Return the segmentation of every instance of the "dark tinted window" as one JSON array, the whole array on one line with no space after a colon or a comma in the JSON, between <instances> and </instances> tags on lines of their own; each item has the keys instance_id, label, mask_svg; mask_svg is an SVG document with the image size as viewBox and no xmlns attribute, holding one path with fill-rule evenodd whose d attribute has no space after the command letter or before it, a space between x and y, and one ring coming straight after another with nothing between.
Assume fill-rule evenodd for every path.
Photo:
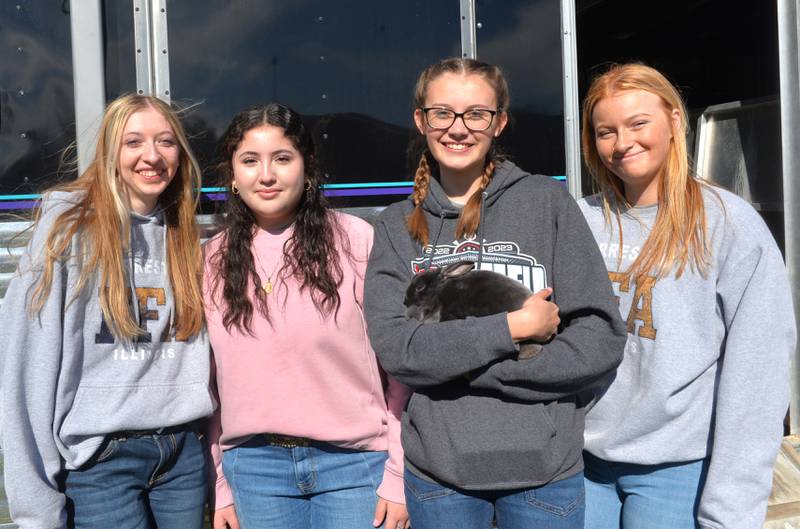
<instances>
[{"instance_id":1,"label":"dark tinted window","mask_svg":"<svg viewBox=\"0 0 800 529\"><path fill-rule=\"evenodd\" d=\"M75 139L73 82L68 2L0 2L0 54L2 61L0 72L0 178L0 209L26 207L20 201L54 182L58 174L60 152Z\"/></svg>"},{"instance_id":2,"label":"dark tinted window","mask_svg":"<svg viewBox=\"0 0 800 529\"><path fill-rule=\"evenodd\" d=\"M593 77L602 72L613 62L641 61L660 70L680 89L688 107L690 128L695 129L698 118L708 106L740 101L749 110L731 111L717 117L718 133L710 137L709 150L717 159L709 174L703 174L747 198L751 198L782 248L784 239L782 177L780 162L780 124L778 108L779 79L777 29L777 3L742 0L713 0L665 3L656 16L642 9L639 0L578 0L576 4L578 37L578 71L581 94L585 94ZM690 154L694 153L695 130L690 135ZM736 168L739 173L722 176L729 168Z\"/></svg>"},{"instance_id":3,"label":"dark tinted window","mask_svg":"<svg viewBox=\"0 0 800 529\"><path fill-rule=\"evenodd\" d=\"M749 0L706 0L702 2L665 2L655 17L650 10L641 10L642 3L637 0L578 0L576 4L578 36L579 71L582 93L587 89L593 75L603 72L610 62L642 61L661 70L682 89L690 109L726 102L771 96L777 93L779 80L777 40L777 2L753 2Z\"/></svg>"},{"instance_id":4,"label":"dark tinted window","mask_svg":"<svg viewBox=\"0 0 800 529\"><path fill-rule=\"evenodd\" d=\"M169 3L170 82L174 101L200 103L186 118L200 162L210 163L216 141L236 111L251 105L275 101L290 105L306 117L321 151L321 168L327 183L345 188L329 188L329 193L340 194L334 201L337 206L389 203L408 193L409 188L375 187L409 179L405 153L413 124L411 102L413 86L420 71L430 63L447 56L460 55L459 2L453 1L432 2L419 0L399 4L360 0L291 2L279 1L255 1L223 2L206 0ZM207 171L208 182L214 176Z\"/></svg>"},{"instance_id":5,"label":"dark tinted window","mask_svg":"<svg viewBox=\"0 0 800 529\"><path fill-rule=\"evenodd\" d=\"M477 58L498 65L503 69L510 86L511 98L511 123L501 137L501 144L514 161L527 171L555 176L565 176L562 70L560 27L560 0L476 0L477 42Z\"/></svg>"},{"instance_id":6,"label":"dark tinted window","mask_svg":"<svg viewBox=\"0 0 800 529\"><path fill-rule=\"evenodd\" d=\"M132 1L105 0L103 4L104 27L105 81L106 98L109 102L126 93L136 92L135 45Z\"/></svg>"}]
</instances>

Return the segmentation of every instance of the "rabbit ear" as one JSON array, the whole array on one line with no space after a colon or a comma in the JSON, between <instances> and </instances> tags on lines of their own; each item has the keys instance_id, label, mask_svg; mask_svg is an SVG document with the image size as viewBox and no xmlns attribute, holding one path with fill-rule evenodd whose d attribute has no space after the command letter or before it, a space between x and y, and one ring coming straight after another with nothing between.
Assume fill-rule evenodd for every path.
<instances>
[{"instance_id":1,"label":"rabbit ear","mask_svg":"<svg viewBox=\"0 0 800 529\"><path fill-rule=\"evenodd\" d=\"M443 278L449 278L458 277L463 275L474 269L476 263L472 262L461 262L448 266L443 269Z\"/></svg>"}]
</instances>

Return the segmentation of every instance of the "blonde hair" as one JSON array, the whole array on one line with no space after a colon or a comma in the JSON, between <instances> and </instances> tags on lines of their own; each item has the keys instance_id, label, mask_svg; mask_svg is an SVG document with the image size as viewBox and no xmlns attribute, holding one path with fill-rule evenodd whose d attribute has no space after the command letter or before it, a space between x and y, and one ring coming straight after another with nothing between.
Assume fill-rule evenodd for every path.
<instances>
[{"instance_id":1,"label":"blonde hair","mask_svg":"<svg viewBox=\"0 0 800 529\"><path fill-rule=\"evenodd\" d=\"M100 306L106 323L118 339L129 340L144 333L137 323L130 309L129 286L126 280L124 256L129 247L130 214L118 168L118 159L124 128L130 116L139 111L151 108L161 113L170 125L180 147L179 166L173 179L159 198L166 226L166 257L174 299L176 339L184 340L199 333L204 323L201 288L202 264L198 232L194 216L198 201L200 185L200 169L190 150L187 138L175 111L167 104L153 96L125 95L110 103L105 110L99 132L95 155L88 169L74 181L57 186L50 191L77 192L78 201L57 217L45 239L42 271L33 291L29 311L32 315L40 312L49 296L56 262L77 256L81 258L81 270L75 290L75 296L87 285L98 269ZM75 239L78 248L71 247Z\"/></svg>"},{"instance_id":2,"label":"blonde hair","mask_svg":"<svg viewBox=\"0 0 800 529\"><path fill-rule=\"evenodd\" d=\"M477 75L484 79L494 90L497 103L498 114L507 112L509 104L509 88L501 70L496 66L472 59L462 58L448 58L427 67L421 74L416 84L414 94L414 105L416 110L424 107L428 88L431 82L443 74L450 73L462 75ZM412 237L424 247L429 244L429 229L422 207L428 192L430 180L432 176L431 164L436 162L427 158L431 154L426 149L421 156L415 175L412 199L415 207L406 220L407 228ZM461 212L456 229L456 238L476 233L480 220L481 195L491 181L495 167L495 161L499 160L493 142L480 180L479 188L468 200Z\"/></svg>"},{"instance_id":3,"label":"blonde hair","mask_svg":"<svg viewBox=\"0 0 800 529\"><path fill-rule=\"evenodd\" d=\"M654 225L638 256L626 272L640 282L649 274L662 277L676 267L676 277L680 277L687 265L704 275L710 262L707 243L705 210L702 193L704 184L695 177L690 168L686 139L688 129L687 112L679 92L667 78L654 68L638 63L630 63L614 66L594 80L583 103L582 151L586 165L592 176L596 188L601 194L606 222L611 223L612 208L620 230L620 249L622 245L620 205L629 205L625 197L623 181L604 165L596 147L593 114L595 106L603 99L624 91L643 90L659 97L669 118L673 110L679 111L679 124L673 132L666 160L661 171L658 189L658 211Z\"/></svg>"}]
</instances>

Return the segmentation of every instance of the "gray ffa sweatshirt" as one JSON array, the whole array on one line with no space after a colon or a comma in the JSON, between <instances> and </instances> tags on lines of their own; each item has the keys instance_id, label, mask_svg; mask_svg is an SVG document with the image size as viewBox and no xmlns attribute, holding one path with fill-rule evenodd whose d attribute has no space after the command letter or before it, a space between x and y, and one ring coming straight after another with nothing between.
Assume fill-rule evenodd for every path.
<instances>
[{"instance_id":1,"label":"gray ffa sweatshirt","mask_svg":"<svg viewBox=\"0 0 800 529\"><path fill-rule=\"evenodd\" d=\"M58 529L66 527L65 496L59 486L62 470L79 468L94 455L107 433L125 430L155 429L185 423L209 415L215 407L209 389L209 347L205 332L186 342L177 342L171 328L173 300L165 260L165 229L161 214L131 217L131 255L128 262L138 316L147 333L135 343L126 345L114 339L104 322L99 304L97 280L91 282L76 296L75 288L80 269L74 240L70 257L55 267L50 294L40 314L28 317L28 304L34 282L41 270L43 244L55 218L75 200L75 195L55 193L45 201L41 219L0 308L0 413L6 490L12 519L23 529Z\"/></svg>"},{"instance_id":2,"label":"gray ffa sweatshirt","mask_svg":"<svg viewBox=\"0 0 800 529\"><path fill-rule=\"evenodd\" d=\"M636 258L655 221L658 205L631 208L621 215L623 243L620 263L619 230L614 216L610 226L605 221L598 196L579 201L604 257L629 331L624 359L613 382L600 393L599 400L586 417L586 450L607 461L652 464L697 460L711 456L698 512L699 526L711 529L758 529L763 522L776 454L782 435L782 423L788 404L790 355L795 351L796 332L790 291L782 257L767 227L753 208L739 197L720 189L703 189L711 265L705 277L688 267L678 280L673 273L661 279L650 278L641 286L621 275Z\"/></svg>"},{"instance_id":3,"label":"gray ffa sweatshirt","mask_svg":"<svg viewBox=\"0 0 800 529\"><path fill-rule=\"evenodd\" d=\"M376 221L374 243L365 283L365 310L371 342L385 370L414 390L402 419L402 442L408 468L422 477L469 490L502 490L534 486L569 477L582 470L583 400L577 395L606 377L619 363L626 338L603 263L580 211L561 184L546 177L527 174L508 161L499 165L485 194L479 236L454 241L458 210L451 204L438 182L432 179L423 208L431 231L431 245L424 249L409 236L404 220L414 207L410 198L387 208ZM405 318L404 293L415 272L460 261L478 261L480 253L481 269L491 269L519 280L535 291L551 285L563 324L558 336L533 359L518 361L505 313L436 323L423 323Z\"/></svg>"}]
</instances>

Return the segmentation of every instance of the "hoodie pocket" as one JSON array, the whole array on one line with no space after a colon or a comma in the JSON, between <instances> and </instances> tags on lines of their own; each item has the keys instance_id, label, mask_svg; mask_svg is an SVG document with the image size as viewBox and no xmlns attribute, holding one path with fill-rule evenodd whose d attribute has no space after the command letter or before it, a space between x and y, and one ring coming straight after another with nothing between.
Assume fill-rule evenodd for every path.
<instances>
[{"instance_id":1,"label":"hoodie pocket","mask_svg":"<svg viewBox=\"0 0 800 529\"><path fill-rule=\"evenodd\" d=\"M567 448L559 445L571 442L557 436L556 428L543 403L517 403L484 396L467 395L454 399L435 398L422 393L415 393L409 405L404 423L403 442L406 455L413 464L444 482L463 488L516 488L548 482L562 465Z\"/></svg>"},{"instance_id":2,"label":"hoodie pocket","mask_svg":"<svg viewBox=\"0 0 800 529\"><path fill-rule=\"evenodd\" d=\"M89 386L80 386L70 408L59 428L59 435L66 446L75 446L99 435L126 430L145 430L186 423L210 414L214 409L206 381L187 384L95 387Z\"/></svg>"}]
</instances>

